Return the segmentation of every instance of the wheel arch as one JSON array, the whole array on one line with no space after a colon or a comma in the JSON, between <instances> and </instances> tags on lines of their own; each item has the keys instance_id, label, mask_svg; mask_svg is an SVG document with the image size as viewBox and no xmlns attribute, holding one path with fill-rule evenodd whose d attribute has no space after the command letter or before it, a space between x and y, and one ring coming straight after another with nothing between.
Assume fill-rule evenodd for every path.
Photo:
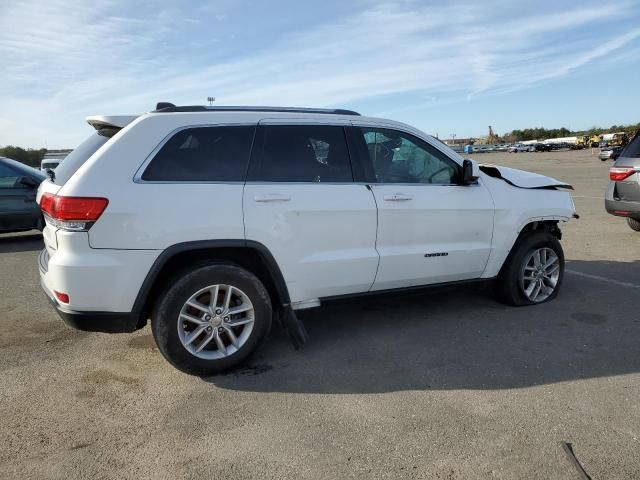
<instances>
[{"instance_id":1,"label":"wheel arch","mask_svg":"<svg viewBox=\"0 0 640 480\"><path fill-rule=\"evenodd\" d=\"M161 253L152 266L142 285L134 303L133 312L138 314L140 319L139 328L143 326L150 315L154 302L168 281L189 266L209 261L218 261L239 266L248 270L260 279L269 293L274 306L286 307L291 303L285 280L279 267L270 251L262 243L246 240L202 240L181 243L170 246Z\"/></svg>"},{"instance_id":2,"label":"wheel arch","mask_svg":"<svg viewBox=\"0 0 640 480\"><path fill-rule=\"evenodd\" d=\"M529 219L520 229L507 254L503 260L498 273L500 273L508 263L516 249L516 246L525 238L535 232L547 232L555 236L560 241L562 237L562 233L558 225L561 220L556 217L548 217L550 218L540 217L542 218Z\"/></svg>"}]
</instances>

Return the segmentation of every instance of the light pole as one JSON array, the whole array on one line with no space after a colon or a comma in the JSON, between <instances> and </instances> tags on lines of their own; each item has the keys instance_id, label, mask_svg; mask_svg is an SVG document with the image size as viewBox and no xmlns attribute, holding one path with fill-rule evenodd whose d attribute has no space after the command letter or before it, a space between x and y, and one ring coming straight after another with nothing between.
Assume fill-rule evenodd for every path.
<instances>
[{"instance_id":1,"label":"light pole","mask_svg":"<svg viewBox=\"0 0 640 480\"><path fill-rule=\"evenodd\" d=\"M454 146L455 145L455 141L456 135L457 134L453 133L451 135L453 142Z\"/></svg>"},{"instance_id":2,"label":"light pole","mask_svg":"<svg viewBox=\"0 0 640 480\"><path fill-rule=\"evenodd\" d=\"M210 96L208 97L207 98L208 103L209 101L209 106L212 106L213 102L215 102L215 97Z\"/></svg>"}]
</instances>

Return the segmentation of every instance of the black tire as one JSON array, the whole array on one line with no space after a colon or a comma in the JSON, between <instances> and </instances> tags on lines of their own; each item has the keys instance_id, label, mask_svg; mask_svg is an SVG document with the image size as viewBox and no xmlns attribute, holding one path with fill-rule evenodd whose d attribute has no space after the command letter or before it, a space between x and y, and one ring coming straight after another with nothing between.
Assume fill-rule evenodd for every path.
<instances>
[{"instance_id":1,"label":"black tire","mask_svg":"<svg viewBox=\"0 0 640 480\"><path fill-rule=\"evenodd\" d=\"M627 218L627 222L629 227L633 230L639 232L640 232L640 220L632 218Z\"/></svg>"},{"instance_id":2,"label":"black tire","mask_svg":"<svg viewBox=\"0 0 640 480\"><path fill-rule=\"evenodd\" d=\"M269 295L265 287L255 275L237 266L224 264L208 264L174 277L166 289L159 297L152 314L151 325L154 338L160 351L167 361L181 371L191 375L208 376L220 373L237 366L247 359L260 345L266 337L270 329L272 321L272 307ZM219 359L202 359L189 352L183 345L178 334L178 318L181 310L187 300L198 291L210 285L230 285L239 289L246 294L253 305L255 316L252 330L245 342L237 351L230 355Z\"/></svg>"},{"instance_id":3,"label":"black tire","mask_svg":"<svg viewBox=\"0 0 640 480\"><path fill-rule=\"evenodd\" d=\"M518 306L534 305L547 302L555 298L560 290L564 276L564 254L559 240L551 233L544 231L538 231L519 239L502 267L495 284L495 290L498 300L509 305ZM537 302L530 300L525 294L521 279L522 272L525 266L525 260L532 251L543 247L552 249L559 259L559 276L554 291L544 300Z\"/></svg>"}]
</instances>

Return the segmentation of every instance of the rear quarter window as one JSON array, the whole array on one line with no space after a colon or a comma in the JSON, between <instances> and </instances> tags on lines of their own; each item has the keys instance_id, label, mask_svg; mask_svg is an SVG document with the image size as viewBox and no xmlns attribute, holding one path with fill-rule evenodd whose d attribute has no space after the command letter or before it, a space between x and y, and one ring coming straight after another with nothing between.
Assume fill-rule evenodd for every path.
<instances>
[{"instance_id":1,"label":"rear quarter window","mask_svg":"<svg viewBox=\"0 0 640 480\"><path fill-rule=\"evenodd\" d=\"M255 130L255 126L217 126L213 127L199 127L187 128L176 133L165 143L149 163L141 177L145 181L160 181L215 182L244 181L247 169Z\"/></svg>"},{"instance_id":2,"label":"rear quarter window","mask_svg":"<svg viewBox=\"0 0 640 480\"><path fill-rule=\"evenodd\" d=\"M86 161L101 147L109 141L112 136L120 130L119 128L104 128L95 132L77 147L58 164L55 168L55 175L53 183L61 186L65 184Z\"/></svg>"}]
</instances>

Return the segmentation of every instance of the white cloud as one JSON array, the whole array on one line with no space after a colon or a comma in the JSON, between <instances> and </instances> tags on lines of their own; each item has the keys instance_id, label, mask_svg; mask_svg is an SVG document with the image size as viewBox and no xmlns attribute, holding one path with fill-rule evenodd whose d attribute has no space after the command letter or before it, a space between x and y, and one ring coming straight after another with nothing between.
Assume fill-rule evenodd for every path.
<instances>
[{"instance_id":1,"label":"white cloud","mask_svg":"<svg viewBox=\"0 0 640 480\"><path fill-rule=\"evenodd\" d=\"M640 36L638 27L609 33L599 27L636 14L632 4L622 3L605 8L580 2L570 7L508 18L496 14L501 8L485 4L452 4L426 5L421 2L359 3L360 11L338 20L327 17L322 23L265 39L262 46L231 60L227 56L213 65L198 61L203 57L210 63L212 44L220 52L243 41L243 28L259 28L259 19L230 17L222 4L187 15L178 7L143 4L132 19L123 0L68 1L23 1L0 7L0 52L5 71L0 84L0 144L73 146L89 131L82 123L83 116L99 113L123 113L150 110L158 99L186 103L201 103L209 95L215 95L221 104L274 104L320 106L339 105L387 95L421 92L418 104L428 95L438 96L444 92L458 92L462 101L487 91L508 91L567 74L597 60L618 52ZM235 40L214 37L215 29L194 36L193 29L206 22L232 22L239 21Z\"/></svg>"}]
</instances>

